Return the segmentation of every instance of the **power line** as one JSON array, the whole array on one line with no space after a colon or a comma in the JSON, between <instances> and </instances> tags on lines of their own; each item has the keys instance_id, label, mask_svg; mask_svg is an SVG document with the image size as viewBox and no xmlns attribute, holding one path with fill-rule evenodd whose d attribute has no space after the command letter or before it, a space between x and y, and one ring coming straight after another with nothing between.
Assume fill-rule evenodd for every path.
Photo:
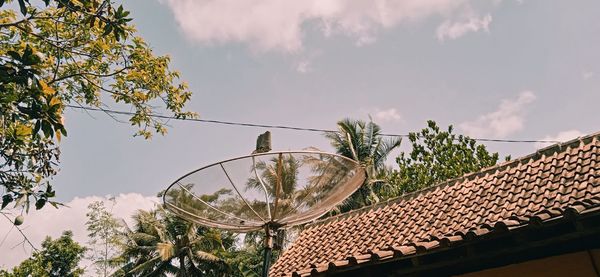
<instances>
[{"instance_id":1,"label":"power line","mask_svg":"<svg viewBox=\"0 0 600 277\"><path fill-rule=\"evenodd\" d=\"M249 127L266 128L313 132L328 133L339 133L339 131L333 130L313 128L309 128L281 125L258 124L254 123L215 120L192 118L178 118L173 116L169 116L157 114L149 114L150 117L163 119L185 121L190 121L225 125ZM560 141L548 140L527 140L505 139L476 138L472 138L473 140L485 142L517 143L560 143ZM90 111L103 112L108 114L121 115L135 115L135 112L120 111L102 108L67 105L68 108ZM384 134L381 136L394 137L408 137L408 134Z\"/></svg>"}]
</instances>

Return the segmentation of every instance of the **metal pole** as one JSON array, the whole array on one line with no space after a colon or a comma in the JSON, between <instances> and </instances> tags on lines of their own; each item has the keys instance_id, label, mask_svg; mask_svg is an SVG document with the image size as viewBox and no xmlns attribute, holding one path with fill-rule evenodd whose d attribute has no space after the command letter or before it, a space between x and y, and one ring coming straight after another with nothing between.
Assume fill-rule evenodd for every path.
<instances>
[{"instance_id":1,"label":"metal pole","mask_svg":"<svg viewBox=\"0 0 600 277\"><path fill-rule=\"evenodd\" d=\"M270 262L271 258L272 248L269 248L265 247L264 252L263 259L263 264L262 277L268 277L269 273Z\"/></svg>"},{"instance_id":2,"label":"metal pole","mask_svg":"<svg viewBox=\"0 0 600 277\"><path fill-rule=\"evenodd\" d=\"M268 277L272 251L273 247L273 236L272 231L268 223L265 227L265 236L264 247L263 260L262 277Z\"/></svg>"}]
</instances>

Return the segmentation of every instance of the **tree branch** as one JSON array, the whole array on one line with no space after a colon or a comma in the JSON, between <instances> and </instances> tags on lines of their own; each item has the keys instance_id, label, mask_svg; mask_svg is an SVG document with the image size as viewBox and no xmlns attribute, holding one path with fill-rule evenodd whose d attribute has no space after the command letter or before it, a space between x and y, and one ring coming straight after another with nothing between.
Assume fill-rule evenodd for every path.
<instances>
[{"instance_id":1,"label":"tree branch","mask_svg":"<svg viewBox=\"0 0 600 277\"><path fill-rule=\"evenodd\" d=\"M2 214L20 233L24 239L24 242L26 242L37 252L38 250L24 233L18 226L14 225L14 223L4 212L0 212L0 214Z\"/></svg>"},{"instance_id":2,"label":"tree branch","mask_svg":"<svg viewBox=\"0 0 600 277\"><path fill-rule=\"evenodd\" d=\"M50 39L47 38L34 32L31 32L22 27L18 25L14 26L25 33L33 36L41 40L46 43L47 43L51 46L61 50L67 52L78 55L85 56L90 58L95 59L95 57L89 54L73 50L74 49L69 49L63 46L56 44L59 42L55 42Z\"/></svg>"},{"instance_id":3,"label":"tree branch","mask_svg":"<svg viewBox=\"0 0 600 277\"><path fill-rule=\"evenodd\" d=\"M57 82L74 77L87 75L102 78L114 76L119 74L125 71L126 70L131 69L131 67L125 67L108 74L99 74L91 72L79 72L60 77L53 80L47 84L51 84Z\"/></svg>"},{"instance_id":4,"label":"tree branch","mask_svg":"<svg viewBox=\"0 0 600 277\"><path fill-rule=\"evenodd\" d=\"M16 27L21 24L33 19L38 19L33 15L30 16L22 19L21 20L9 23L6 23L0 24L0 30L1 28L14 27L12 26Z\"/></svg>"}]
</instances>

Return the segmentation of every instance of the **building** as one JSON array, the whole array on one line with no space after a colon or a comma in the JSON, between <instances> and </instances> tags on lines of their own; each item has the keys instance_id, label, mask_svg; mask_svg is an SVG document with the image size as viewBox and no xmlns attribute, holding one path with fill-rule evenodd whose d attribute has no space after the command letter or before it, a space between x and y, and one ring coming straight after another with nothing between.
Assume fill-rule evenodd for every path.
<instances>
[{"instance_id":1,"label":"building","mask_svg":"<svg viewBox=\"0 0 600 277\"><path fill-rule=\"evenodd\" d=\"M530 155L489 168L386 202L316 222L306 227L294 242L271 268L271 276L470 276L600 276L600 132L573 141L544 148Z\"/></svg>"}]
</instances>

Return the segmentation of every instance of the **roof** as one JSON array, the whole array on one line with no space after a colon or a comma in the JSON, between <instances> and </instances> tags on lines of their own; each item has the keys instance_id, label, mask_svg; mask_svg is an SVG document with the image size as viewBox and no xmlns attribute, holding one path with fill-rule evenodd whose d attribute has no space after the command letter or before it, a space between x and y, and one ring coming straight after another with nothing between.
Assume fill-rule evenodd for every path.
<instances>
[{"instance_id":1,"label":"roof","mask_svg":"<svg viewBox=\"0 0 600 277\"><path fill-rule=\"evenodd\" d=\"M329 218L307 226L273 266L270 272L272 276L292 275L303 276L325 272L333 268L337 269L394 257L412 255L447 246L470 237L483 236L498 229L512 230L531 224L539 224L570 213L583 213L597 209L600 204L600 132L591 135L541 149L530 155L494 166L441 184L433 187L355 211Z\"/></svg>"}]
</instances>

